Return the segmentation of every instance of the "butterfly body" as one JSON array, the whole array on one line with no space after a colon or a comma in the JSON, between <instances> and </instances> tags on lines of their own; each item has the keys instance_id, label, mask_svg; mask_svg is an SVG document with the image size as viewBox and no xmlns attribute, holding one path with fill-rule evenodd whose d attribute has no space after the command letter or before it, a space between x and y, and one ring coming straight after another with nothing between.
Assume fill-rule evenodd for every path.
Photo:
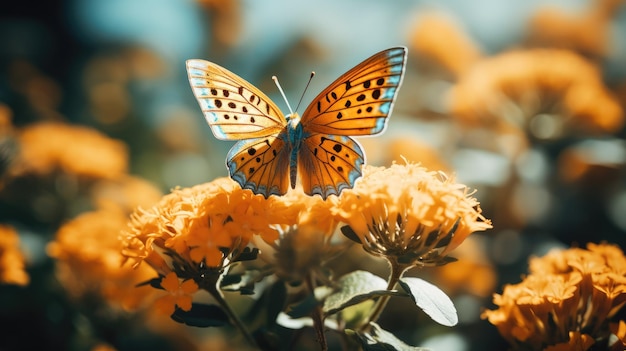
<instances>
[{"instance_id":1,"label":"butterfly body","mask_svg":"<svg viewBox=\"0 0 626 351\"><path fill-rule=\"evenodd\" d=\"M300 117L297 112L284 116L275 104L263 93L248 82L222 67L204 60L187 60L187 68L191 86L209 125L217 138L225 140L239 140L228 153L226 162L230 176L242 186L266 197L285 194L289 187L295 188L298 175L305 193L310 195L319 194L322 198L340 194L342 190L352 187L361 174L361 168L366 158L358 142L349 136L370 135L377 134L383 131L404 72L406 48L398 47L379 52L344 74L318 95Z\"/></svg>"}]
</instances>

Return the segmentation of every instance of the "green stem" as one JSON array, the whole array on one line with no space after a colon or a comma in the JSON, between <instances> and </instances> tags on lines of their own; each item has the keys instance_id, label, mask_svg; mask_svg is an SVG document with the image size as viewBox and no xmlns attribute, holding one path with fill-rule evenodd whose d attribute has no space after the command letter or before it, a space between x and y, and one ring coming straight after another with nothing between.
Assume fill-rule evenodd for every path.
<instances>
[{"instance_id":1,"label":"green stem","mask_svg":"<svg viewBox=\"0 0 626 351\"><path fill-rule=\"evenodd\" d=\"M317 336L318 341L320 345L322 351L327 351L328 347L326 338L324 330L324 322L323 317L322 310L321 306L317 306L312 313L311 317L312 317ZM306 283L310 293L314 295L315 283L312 274L309 274L306 279Z\"/></svg>"},{"instance_id":2,"label":"green stem","mask_svg":"<svg viewBox=\"0 0 626 351\"><path fill-rule=\"evenodd\" d=\"M244 336L249 343L256 348L259 348L254 338L250 333L247 328L232 309L223 296L221 291L218 289L221 279L221 274L215 283L216 284L209 284L203 287L208 293L212 295L223 309L228 316L230 320L235 326Z\"/></svg>"},{"instance_id":3,"label":"green stem","mask_svg":"<svg viewBox=\"0 0 626 351\"><path fill-rule=\"evenodd\" d=\"M390 295L384 295L378 299L374 307L373 306L373 311L369 317L367 322L363 324L360 328L361 331L365 331L368 329L371 322L376 322L384 310L388 302L391 297ZM389 260L390 268L391 272L388 281L387 290L393 290L396 286L399 280L408 267L409 266L402 265L398 263L394 260Z\"/></svg>"}]
</instances>

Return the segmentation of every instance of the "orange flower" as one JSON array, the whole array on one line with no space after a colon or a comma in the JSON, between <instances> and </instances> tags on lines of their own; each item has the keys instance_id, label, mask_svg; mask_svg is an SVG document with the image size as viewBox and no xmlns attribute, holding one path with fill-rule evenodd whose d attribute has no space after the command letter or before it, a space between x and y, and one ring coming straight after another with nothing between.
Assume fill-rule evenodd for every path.
<instances>
[{"instance_id":1,"label":"orange flower","mask_svg":"<svg viewBox=\"0 0 626 351\"><path fill-rule=\"evenodd\" d=\"M132 215L129 228L124 239L124 255L135 260L135 267L143 260L152 266L159 274L164 276L171 272L173 268L167 261L174 260L190 269L189 273L209 268L221 271L231 263L246 247L253 235L259 235L265 242L272 242L278 238L278 230L271 225L288 223L290 209L278 202L275 196L265 200L262 196L255 196L251 191L242 189L229 178L219 178L212 182L188 188L177 189L162 198L158 203L148 210L137 209Z\"/></svg>"},{"instance_id":2,"label":"orange flower","mask_svg":"<svg viewBox=\"0 0 626 351\"><path fill-rule=\"evenodd\" d=\"M503 337L507 339L515 349L524 349L540 350L548 346L554 346L553 350L567 349L566 345L577 350L586 350L597 341L605 340L610 333L608 321L618 313L626 302L626 258L618 247L610 245L601 245L589 244L587 250L577 248L561 251L553 251L541 258L531 258L530 263L530 274L519 284L505 286L502 295L494 294L494 302L499 309L485 311L482 316L496 326Z\"/></svg>"},{"instance_id":3,"label":"orange flower","mask_svg":"<svg viewBox=\"0 0 626 351\"><path fill-rule=\"evenodd\" d=\"M107 210L101 210L85 213L66 223L59 229L54 240L47 247L48 254L56 260L56 272L59 280L71 296L77 299L86 298L92 296L101 296L113 306L120 306L125 309L135 309L148 299L153 291L149 286L136 287L136 285L155 277L155 273L146 266L133 269L128 265L122 266L124 259L121 253L122 245L119 239L120 232L127 225L127 217L124 211L112 207Z\"/></svg>"},{"instance_id":4,"label":"orange flower","mask_svg":"<svg viewBox=\"0 0 626 351\"><path fill-rule=\"evenodd\" d=\"M346 190L339 199L335 213L341 221L346 223L358 238L366 251L374 255L396 260L404 264L419 265L435 265L444 263L446 255L464 241L472 232L485 230L491 228L490 221L482 216L478 202L468 194L468 190L464 185L456 183L441 173L431 172L415 164L402 165L395 164L388 168L363 167L363 176L353 189Z\"/></svg>"},{"instance_id":5,"label":"orange flower","mask_svg":"<svg viewBox=\"0 0 626 351\"><path fill-rule=\"evenodd\" d=\"M25 261L24 256L19 247L19 237L16 231L12 228L8 226L0 225L0 283L5 284L13 284L23 286L27 285L29 282L29 277L25 269Z\"/></svg>"},{"instance_id":6,"label":"orange flower","mask_svg":"<svg viewBox=\"0 0 626 351\"><path fill-rule=\"evenodd\" d=\"M460 78L448 97L451 113L465 123L477 123L498 128L513 123L520 127L529 125L530 131L542 138L553 137L560 133L557 120L548 116L555 114L561 115L561 123L567 122L576 127L589 128L596 131L613 132L620 129L624 122L622 109L615 98L604 85L600 71L590 63L574 53L562 50L535 49L531 50L507 52L481 61ZM551 128L543 128L541 123L551 122ZM538 132L551 134L545 135Z\"/></svg>"},{"instance_id":7,"label":"orange flower","mask_svg":"<svg viewBox=\"0 0 626 351\"><path fill-rule=\"evenodd\" d=\"M470 38L466 37L453 21L442 14L436 13L428 13L419 17L410 42L411 48L417 51L420 59L425 58L433 61L437 63L453 75L454 77L458 77L467 71L480 59L481 55L480 51Z\"/></svg>"},{"instance_id":8,"label":"orange flower","mask_svg":"<svg viewBox=\"0 0 626 351\"><path fill-rule=\"evenodd\" d=\"M126 146L122 142L111 139L91 128L58 123L36 123L28 126L22 130L18 138L21 150L18 162L13 171L14 176L25 173L47 174L59 168L67 173L88 177L114 179L127 172L128 166L128 158Z\"/></svg>"},{"instance_id":9,"label":"orange flower","mask_svg":"<svg viewBox=\"0 0 626 351\"><path fill-rule=\"evenodd\" d=\"M161 280L161 286L168 294L157 299L154 304L157 311L166 315L172 315L177 307L185 311L190 311L192 307L192 295L198 290L198 286L192 279L186 280L181 282L174 272L171 272Z\"/></svg>"},{"instance_id":10,"label":"orange flower","mask_svg":"<svg viewBox=\"0 0 626 351\"><path fill-rule=\"evenodd\" d=\"M593 58L601 58L608 53L611 19L623 4L623 0L598 0L590 2L590 8L578 14L570 14L557 8L549 7L540 8L531 19L529 38L531 44L544 47L552 47L573 50Z\"/></svg>"}]
</instances>

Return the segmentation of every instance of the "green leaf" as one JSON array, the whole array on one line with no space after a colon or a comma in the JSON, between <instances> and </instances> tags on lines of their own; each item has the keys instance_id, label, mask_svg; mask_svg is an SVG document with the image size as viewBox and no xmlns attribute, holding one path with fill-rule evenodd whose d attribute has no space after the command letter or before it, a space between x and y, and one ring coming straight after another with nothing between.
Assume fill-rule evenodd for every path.
<instances>
[{"instance_id":1,"label":"green leaf","mask_svg":"<svg viewBox=\"0 0 626 351\"><path fill-rule=\"evenodd\" d=\"M387 282L383 279L369 272L363 271L355 271L345 275L338 280L336 290L325 299L323 309L326 314L331 315L345 308L362 302L366 300L385 295L394 295L405 296L405 294L394 291L386 290Z\"/></svg>"},{"instance_id":2,"label":"green leaf","mask_svg":"<svg viewBox=\"0 0 626 351\"><path fill-rule=\"evenodd\" d=\"M357 234L356 234L352 228L347 225L344 226L340 228L340 229L343 235L349 239L359 244L361 244L361 241Z\"/></svg>"},{"instance_id":3,"label":"green leaf","mask_svg":"<svg viewBox=\"0 0 626 351\"><path fill-rule=\"evenodd\" d=\"M305 317L310 315L313 310L321 303L317 300L313 294L310 294L303 300L299 303L288 307L288 311L286 313L288 316L294 319Z\"/></svg>"},{"instance_id":4,"label":"green leaf","mask_svg":"<svg viewBox=\"0 0 626 351\"><path fill-rule=\"evenodd\" d=\"M455 307L450 299L444 292L434 285L421 279L412 277L406 277L400 279L399 283L409 294L417 306L419 307L436 322L445 326L455 326L458 322L458 318Z\"/></svg>"},{"instance_id":5,"label":"green leaf","mask_svg":"<svg viewBox=\"0 0 626 351\"><path fill-rule=\"evenodd\" d=\"M161 282L164 277L165 276L159 275L159 277L153 278L151 279L137 284L136 287L140 287L142 286L149 285L154 288L164 290L161 285Z\"/></svg>"},{"instance_id":6,"label":"green leaf","mask_svg":"<svg viewBox=\"0 0 626 351\"><path fill-rule=\"evenodd\" d=\"M224 291L235 291L240 292L241 295L250 295L254 294L254 288L255 284L264 278L258 271L251 270L238 274L230 274L223 276L223 277L220 283L220 289Z\"/></svg>"},{"instance_id":7,"label":"green leaf","mask_svg":"<svg viewBox=\"0 0 626 351\"><path fill-rule=\"evenodd\" d=\"M234 262L249 261L256 260L260 252L259 248L255 248L245 247L243 251L236 256L233 261Z\"/></svg>"},{"instance_id":8,"label":"green leaf","mask_svg":"<svg viewBox=\"0 0 626 351\"><path fill-rule=\"evenodd\" d=\"M430 349L411 346L406 344L391 333L383 329L378 325L375 322L370 323L371 328L370 333L365 333L346 330L346 334L351 335L355 335L358 339L364 351L426 351Z\"/></svg>"},{"instance_id":9,"label":"green leaf","mask_svg":"<svg viewBox=\"0 0 626 351\"><path fill-rule=\"evenodd\" d=\"M185 311L177 307L175 311L171 316L173 320L179 323L184 324L189 326L206 328L207 327L220 327L229 324L228 317L218 305L208 305L196 303L193 303L190 311Z\"/></svg>"}]
</instances>

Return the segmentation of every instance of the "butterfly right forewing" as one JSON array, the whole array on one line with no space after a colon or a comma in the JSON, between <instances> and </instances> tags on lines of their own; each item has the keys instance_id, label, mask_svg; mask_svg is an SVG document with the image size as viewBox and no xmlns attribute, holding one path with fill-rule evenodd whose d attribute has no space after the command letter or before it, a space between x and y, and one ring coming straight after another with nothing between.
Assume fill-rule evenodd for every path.
<instances>
[{"instance_id":1,"label":"butterfly right forewing","mask_svg":"<svg viewBox=\"0 0 626 351\"><path fill-rule=\"evenodd\" d=\"M247 81L226 69L218 65L208 61L197 59L187 60L187 70L190 84L196 98L215 137L224 140L239 140L255 138L278 134L283 130L286 123L286 119L278 107L262 92Z\"/></svg>"}]
</instances>

